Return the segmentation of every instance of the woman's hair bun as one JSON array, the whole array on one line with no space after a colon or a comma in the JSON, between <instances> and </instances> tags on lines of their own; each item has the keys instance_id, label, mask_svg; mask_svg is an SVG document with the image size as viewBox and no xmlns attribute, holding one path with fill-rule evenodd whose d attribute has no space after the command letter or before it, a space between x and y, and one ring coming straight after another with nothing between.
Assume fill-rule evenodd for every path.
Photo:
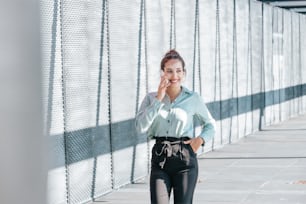
<instances>
[{"instance_id":1,"label":"woman's hair bun","mask_svg":"<svg viewBox=\"0 0 306 204\"><path fill-rule=\"evenodd\" d=\"M165 62L166 64L169 60L173 59L177 59L181 61L184 72L185 70L185 63L183 59L180 55L175 49L172 49L170 50L166 53L161 61L161 70L164 70Z\"/></svg>"}]
</instances>

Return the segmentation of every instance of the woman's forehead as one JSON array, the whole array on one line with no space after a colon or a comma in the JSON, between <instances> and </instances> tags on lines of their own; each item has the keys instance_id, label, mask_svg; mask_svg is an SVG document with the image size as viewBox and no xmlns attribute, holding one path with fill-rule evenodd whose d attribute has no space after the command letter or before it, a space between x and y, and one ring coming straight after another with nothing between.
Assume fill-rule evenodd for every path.
<instances>
[{"instance_id":1,"label":"woman's forehead","mask_svg":"<svg viewBox=\"0 0 306 204\"><path fill-rule=\"evenodd\" d=\"M182 62L180 60L176 59L173 59L169 60L169 61L165 63L165 68L168 69L180 69L184 68L182 66Z\"/></svg>"},{"instance_id":2,"label":"woman's forehead","mask_svg":"<svg viewBox=\"0 0 306 204\"><path fill-rule=\"evenodd\" d=\"M165 67L165 69L170 70L175 70L173 69L177 70L181 70L184 69L180 66L181 67Z\"/></svg>"}]
</instances>

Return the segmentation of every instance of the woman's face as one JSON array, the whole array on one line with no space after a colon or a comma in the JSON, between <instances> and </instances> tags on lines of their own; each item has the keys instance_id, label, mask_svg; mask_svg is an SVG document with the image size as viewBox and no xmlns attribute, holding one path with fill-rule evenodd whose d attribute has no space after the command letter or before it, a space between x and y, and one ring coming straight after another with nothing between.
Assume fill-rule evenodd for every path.
<instances>
[{"instance_id":1,"label":"woman's face","mask_svg":"<svg viewBox=\"0 0 306 204\"><path fill-rule=\"evenodd\" d=\"M171 59L165 63L164 70L164 76L168 79L171 84L169 87L169 88L180 87L182 82L183 82L185 76L185 72L182 66L182 62L180 60L176 59Z\"/></svg>"}]
</instances>

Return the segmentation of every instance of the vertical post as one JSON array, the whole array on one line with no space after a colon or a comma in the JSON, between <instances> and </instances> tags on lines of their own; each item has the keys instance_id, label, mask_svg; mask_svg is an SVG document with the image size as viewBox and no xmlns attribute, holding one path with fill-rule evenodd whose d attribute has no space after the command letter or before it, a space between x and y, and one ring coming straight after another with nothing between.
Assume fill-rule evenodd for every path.
<instances>
[{"instance_id":1,"label":"vertical post","mask_svg":"<svg viewBox=\"0 0 306 204\"><path fill-rule=\"evenodd\" d=\"M16 204L21 203L42 204L46 203L46 183L47 169L45 163L46 160L44 150L46 149L44 140L43 129L41 90L40 38L40 28L39 1L31 0L7 0L0 3L0 73L0 145L0 159L1 163L0 172L0 203L5 203Z\"/></svg>"},{"instance_id":2,"label":"vertical post","mask_svg":"<svg viewBox=\"0 0 306 204\"><path fill-rule=\"evenodd\" d=\"M265 86L265 57L264 40L265 40L264 36L265 32L264 28L265 22L264 15L264 5L265 4L261 3L261 21L262 26L261 33L261 66L260 73L261 78L260 85L260 112L259 125L258 129L261 131L263 127L264 126L265 126Z\"/></svg>"}]
</instances>

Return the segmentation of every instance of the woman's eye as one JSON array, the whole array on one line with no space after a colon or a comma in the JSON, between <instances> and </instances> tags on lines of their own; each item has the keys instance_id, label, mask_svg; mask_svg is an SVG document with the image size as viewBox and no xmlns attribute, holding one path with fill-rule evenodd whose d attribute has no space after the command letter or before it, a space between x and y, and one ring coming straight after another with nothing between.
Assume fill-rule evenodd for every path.
<instances>
[{"instance_id":1,"label":"woman's eye","mask_svg":"<svg viewBox=\"0 0 306 204\"><path fill-rule=\"evenodd\" d=\"M172 73L172 71L167 71L167 73Z\"/></svg>"}]
</instances>

